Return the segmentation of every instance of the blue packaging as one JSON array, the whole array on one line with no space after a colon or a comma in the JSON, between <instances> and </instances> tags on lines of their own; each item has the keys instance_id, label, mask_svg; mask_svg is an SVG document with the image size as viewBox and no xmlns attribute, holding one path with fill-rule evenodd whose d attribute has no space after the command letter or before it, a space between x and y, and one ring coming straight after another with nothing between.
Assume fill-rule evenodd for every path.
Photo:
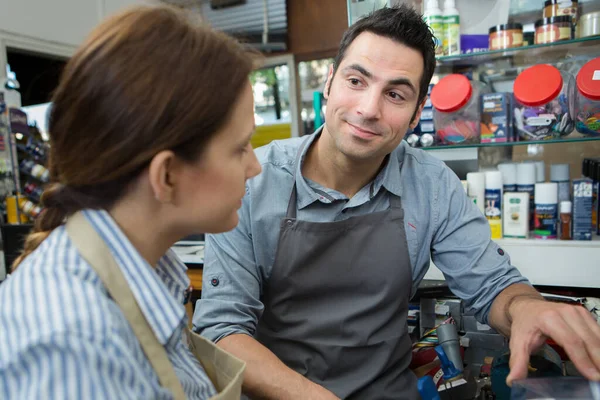
<instances>
[{"instance_id":1,"label":"blue packaging","mask_svg":"<svg viewBox=\"0 0 600 400\"><path fill-rule=\"evenodd\" d=\"M512 135L512 124L510 112L511 108L511 95L507 93L490 93L482 95L481 108L481 143L501 143L511 141Z\"/></svg>"},{"instance_id":2,"label":"blue packaging","mask_svg":"<svg viewBox=\"0 0 600 400\"><path fill-rule=\"evenodd\" d=\"M573 240L592 240L592 193L593 181L590 179L578 179L573 181L573 210L572 214L573 224Z\"/></svg>"},{"instance_id":3,"label":"blue packaging","mask_svg":"<svg viewBox=\"0 0 600 400\"><path fill-rule=\"evenodd\" d=\"M557 227L558 209L557 204L536 204L535 207L534 238L539 239L557 239Z\"/></svg>"},{"instance_id":4,"label":"blue packaging","mask_svg":"<svg viewBox=\"0 0 600 400\"><path fill-rule=\"evenodd\" d=\"M487 52L489 49L489 35L485 34L472 34L468 35L460 35L461 49L461 54L467 54L483 52Z\"/></svg>"}]
</instances>

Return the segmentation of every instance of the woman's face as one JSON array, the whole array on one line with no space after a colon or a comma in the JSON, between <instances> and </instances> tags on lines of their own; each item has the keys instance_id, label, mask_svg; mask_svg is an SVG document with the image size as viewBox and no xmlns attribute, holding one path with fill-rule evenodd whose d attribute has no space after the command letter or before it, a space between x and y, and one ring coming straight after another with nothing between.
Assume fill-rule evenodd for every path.
<instances>
[{"instance_id":1,"label":"woman's face","mask_svg":"<svg viewBox=\"0 0 600 400\"><path fill-rule=\"evenodd\" d=\"M186 213L182 222L189 232L216 233L232 230L238 223L238 212L245 194L245 181L261 173L261 167L249 142L255 129L253 95L249 80L235 104L228 122L210 141L197 162L188 164L182 172L182 185L178 185L179 208Z\"/></svg>"}]
</instances>

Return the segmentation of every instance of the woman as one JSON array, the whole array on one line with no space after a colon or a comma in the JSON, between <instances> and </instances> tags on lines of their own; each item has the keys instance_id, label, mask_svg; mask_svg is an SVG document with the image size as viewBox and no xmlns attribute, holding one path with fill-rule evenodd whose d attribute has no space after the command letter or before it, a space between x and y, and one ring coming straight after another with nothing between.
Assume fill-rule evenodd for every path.
<instances>
[{"instance_id":1,"label":"woman","mask_svg":"<svg viewBox=\"0 0 600 400\"><path fill-rule=\"evenodd\" d=\"M206 399L219 391L208 375L215 379L213 367L208 361L198 362L184 342L187 320L183 305L184 293L189 284L185 267L170 249L175 242L192 233L228 231L236 226L246 180L261 172L250 144L254 123L252 91L248 76L252 69L252 59L235 40L196 23L181 11L163 7L136 7L108 19L95 30L68 63L54 97L50 120L51 152L49 166L52 183L43 194L44 213L37 219L34 232L27 238L23 254L17 261L18 268L0 288L0 398L7 399L161 399L174 398ZM218 362L231 363L239 378L243 366L193 336L191 340L195 353L209 352Z\"/></svg>"}]
</instances>

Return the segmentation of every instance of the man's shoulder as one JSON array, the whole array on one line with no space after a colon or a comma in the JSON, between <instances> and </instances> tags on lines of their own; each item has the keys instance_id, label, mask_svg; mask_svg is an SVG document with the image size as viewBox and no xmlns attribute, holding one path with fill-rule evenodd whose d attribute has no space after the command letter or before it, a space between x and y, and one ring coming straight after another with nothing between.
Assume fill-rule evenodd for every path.
<instances>
[{"instance_id":1,"label":"man's shoulder","mask_svg":"<svg viewBox=\"0 0 600 400\"><path fill-rule=\"evenodd\" d=\"M257 148L255 152L259 162L263 167L269 165L279 166L289 164L294 164L299 149L303 141L307 137L299 137L280 140L275 140L264 146Z\"/></svg>"}]
</instances>

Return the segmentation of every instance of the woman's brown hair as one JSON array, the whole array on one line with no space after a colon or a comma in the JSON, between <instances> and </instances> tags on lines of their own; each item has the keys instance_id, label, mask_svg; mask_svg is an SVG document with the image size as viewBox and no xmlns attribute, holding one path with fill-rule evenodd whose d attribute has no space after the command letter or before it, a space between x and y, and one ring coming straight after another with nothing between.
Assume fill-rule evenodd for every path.
<instances>
[{"instance_id":1,"label":"woman's brown hair","mask_svg":"<svg viewBox=\"0 0 600 400\"><path fill-rule=\"evenodd\" d=\"M157 153L164 150L172 150L185 161L197 160L206 144L227 120L234 104L247 81L253 66L253 58L239 43L222 33L215 31L184 11L166 6L137 6L109 18L97 27L68 62L53 97L49 123L50 146L49 168L51 181L41 198L45 209L35 222L33 231L26 240L23 252L13 265L13 269L71 214L85 208L107 209L122 196L130 183L142 172Z\"/></svg>"}]
</instances>

